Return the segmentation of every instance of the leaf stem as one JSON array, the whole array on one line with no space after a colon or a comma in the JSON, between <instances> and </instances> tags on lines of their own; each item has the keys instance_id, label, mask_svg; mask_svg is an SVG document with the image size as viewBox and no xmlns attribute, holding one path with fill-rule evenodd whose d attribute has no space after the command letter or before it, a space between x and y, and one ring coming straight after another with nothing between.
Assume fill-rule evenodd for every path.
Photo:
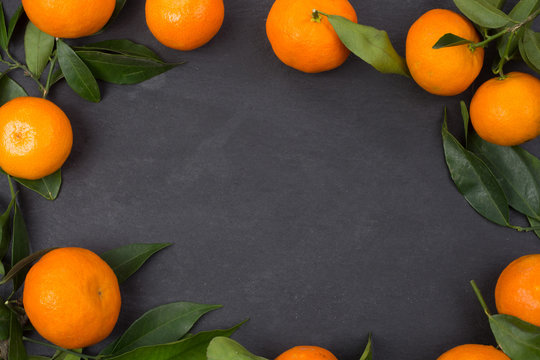
<instances>
[{"instance_id":1,"label":"leaf stem","mask_svg":"<svg viewBox=\"0 0 540 360\"><path fill-rule=\"evenodd\" d=\"M491 314L487 305L475 281L471 279L470 283L477 298L484 311L489 318L491 315Z\"/></svg>"},{"instance_id":2,"label":"leaf stem","mask_svg":"<svg viewBox=\"0 0 540 360\"><path fill-rule=\"evenodd\" d=\"M29 342L49 347L81 358L86 359L100 359L104 357L102 356L93 356L85 354L80 353L66 349L60 347L53 344L46 343L23 336L23 340Z\"/></svg>"},{"instance_id":3,"label":"leaf stem","mask_svg":"<svg viewBox=\"0 0 540 360\"><path fill-rule=\"evenodd\" d=\"M528 232L533 231L540 230L540 226L524 227L517 226L513 225L508 225L508 227L515 230L519 232Z\"/></svg>"}]
</instances>

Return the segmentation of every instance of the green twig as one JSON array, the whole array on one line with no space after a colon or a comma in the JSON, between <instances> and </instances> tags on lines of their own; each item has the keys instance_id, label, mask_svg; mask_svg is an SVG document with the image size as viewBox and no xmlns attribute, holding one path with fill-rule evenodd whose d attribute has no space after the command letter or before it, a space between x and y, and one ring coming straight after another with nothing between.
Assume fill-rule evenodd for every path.
<instances>
[{"instance_id":1,"label":"green twig","mask_svg":"<svg viewBox=\"0 0 540 360\"><path fill-rule=\"evenodd\" d=\"M53 344L43 342L36 340L23 336L23 340L29 342L49 347L81 358L86 359L101 359L104 357L102 356L93 356L80 353L66 349L60 347Z\"/></svg>"},{"instance_id":2,"label":"green twig","mask_svg":"<svg viewBox=\"0 0 540 360\"><path fill-rule=\"evenodd\" d=\"M476 296L482 307L484 311L488 317L492 315L491 314L487 305L477 285L474 280L471 280L470 283Z\"/></svg>"},{"instance_id":3,"label":"green twig","mask_svg":"<svg viewBox=\"0 0 540 360\"><path fill-rule=\"evenodd\" d=\"M507 227L508 227L515 230L519 232L528 232L533 231L540 230L540 226L523 227L511 225L507 225Z\"/></svg>"},{"instance_id":4,"label":"green twig","mask_svg":"<svg viewBox=\"0 0 540 360\"><path fill-rule=\"evenodd\" d=\"M514 38L516 33L512 32L509 37L503 54L495 70L494 71L495 74L498 74L501 79L505 78L503 71L503 67L505 63L509 60L508 55L509 57L510 46Z\"/></svg>"},{"instance_id":5,"label":"green twig","mask_svg":"<svg viewBox=\"0 0 540 360\"><path fill-rule=\"evenodd\" d=\"M536 11L524 20L512 26L508 27L493 35L488 37L484 40L480 42L468 45L472 51L473 50L479 47L485 47L488 43L501 37L508 33L514 33L518 31L522 27L527 24L531 22L540 15L540 9Z\"/></svg>"},{"instance_id":6,"label":"green twig","mask_svg":"<svg viewBox=\"0 0 540 360\"><path fill-rule=\"evenodd\" d=\"M15 69L19 69L23 71L25 75L31 78L36 84L39 88L42 93L45 89L45 88L38 78L29 70L27 66L23 64L13 57L9 51L9 50L5 49L5 52L8 57L11 61L1 60L1 62L9 66L10 70Z\"/></svg>"}]
</instances>

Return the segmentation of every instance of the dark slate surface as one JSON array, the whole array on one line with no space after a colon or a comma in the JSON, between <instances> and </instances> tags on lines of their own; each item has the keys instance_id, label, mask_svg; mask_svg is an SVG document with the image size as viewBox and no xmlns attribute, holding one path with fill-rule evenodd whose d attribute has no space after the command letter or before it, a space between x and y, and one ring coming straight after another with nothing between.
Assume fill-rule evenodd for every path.
<instances>
[{"instance_id":1,"label":"dark slate surface","mask_svg":"<svg viewBox=\"0 0 540 360\"><path fill-rule=\"evenodd\" d=\"M514 233L483 220L466 203L451 182L443 158L440 134L442 107L449 106L451 129L461 135L458 100L471 98L473 89L451 99L429 95L405 77L381 75L354 57L338 70L316 75L306 75L282 65L273 54L265 34L265 22L272 0L226 0L226 18L221 31L210 44L190 53L175 52L159 44L145 27L143 0L129 1L116 23L104 34L75 43L123 37L145 44L169 61L188 60L187 64L137 86L100 85L105 99L97 105L80 99L63 83L53 88L51 98L66 111L74 127L74 150L64 169L64 183L59 200L51 203L25 190L21 199L34 250L55 246L82 246L100 252L132 242L174 242L174 246L160 253L122 287L123 309L114 334L118 334L146 310L161 304L180 300L223 304L225 308L207 316L196 329L227 327L248 317L250 321L234 337L255 353L270 358L295 345L314 344L329 348L342 360L358 358L370 330L374 333L376 359L433 359L449 347L464 343L494 343L485 318L467 282L476 279L493 308L492 293L499 271L516 256L540 251L540 241L531 234ZM387 30L398 51L403 54L407 28L424 12L435 7L455 9L451 1L403 0L353 1L360 22ZM0 180L2 205L9 199L5 180ZM3 1L11 14L18 1ZM527 147L540 155L538 140Z\"/></svg>"}]
</instances>

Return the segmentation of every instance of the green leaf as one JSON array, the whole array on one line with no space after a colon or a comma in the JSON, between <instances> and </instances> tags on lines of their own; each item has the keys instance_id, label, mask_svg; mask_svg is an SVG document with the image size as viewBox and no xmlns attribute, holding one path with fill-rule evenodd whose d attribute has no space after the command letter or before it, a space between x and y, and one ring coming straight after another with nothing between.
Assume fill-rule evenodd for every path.
<instances>
[{"instance_id":1,"label":"green leaf","mask_svg":"<svg viewBox=\"0 0 540 360\"><path fill-rule=\"evenodd\" d=\"M12 178L20 184L33 191L39 194L48 200L55 200L59 193L62 181L61 170L58 171L50 175L40 179L36 180L29 180L17 178Z\"/></svg>"},{"instance_id":2,"label":"green leaf","mask_svg":"<svg viewBox=\"0 0 540 360\"><path fill-rule=\"evenodd\" d=\"M63 74L69 86L84 99L94 102L99 102L101 97L98 85L91 71L75 52L66 43L59 39L57 43L58 61Z\"/></svg>"},{"instance_id":3,"label":"green leaf","mask_svg":"<svg viewBox=\"0 0 540 360\"><path fill-rule=\"evenodd\" d=\"M72 353L70 353L63 351L58 350L53 356L53 359L56 360L79 360L82 358L79 356L77 356ZM82 349L73 349L72 352L81 353L82 353Z\"/></svg>"},{"instance_id":4,"label":"green leaf","mask_svg":"<svg viewBox=\"0 0 540 360\"><path fill-rule=\"evenodd\" d=\"M512 37L510 33L504 35L498 42L498 52L501 59L505 54L508 45L508 56L507 60L511 59L518 48L519 40L523 35L523 33L527 27L523 27L516 32ZM510 17L516 21L520 22L525 20L529 16L536 10L540 7L540 0L520 0L513 8L509 14ZM510 41L510 44L507 42Z\"/></svg>"},{"instance_id":5,"label":"green leaf","mask_svg":"<svg viewBox=\"0 0 540 360\"><path fill-rule=\"evenodd\" d=\"M434 44L433 49L438 49L448 47L457 46L465 44L470 44L474 42L458 36L451 33L448 33L444 35Z\"/></svg>"},{"instance_id":6,"label":"green leaf","mask_svg":"<svg viewBox=\"0 0 540 360\"><path fill-rule=\"evenodd\" d=\"M373 355L372 340L372 334L370 333L368 337L368 342L364 351L360 358L360 360L372 360Z\"/></svg>"},{"instance_id":7,"label":"green leaf","mask_svg":"<svg viewBox=\"0 0 540 360\"><path fill-rule=\"evenodd\" d=\"M251 354L250 352L237 342L227 337L215 337L208 346L207 351L207 360L266 360L268 359Z\"/></svg>"},{"instance_id":8,"label":"green leaf","mask_svg":"<svg viewBox=\"0 0 540 360\"><path fill-rule=\"evenodd\" d=\"M116 355L125 353L139 347L167 343L181 339L204 314L221 307L220 305L208 305L185 302L177 302L157 307L147 312L134 322L116 342L110 353Z\"/></svg>"},{"instance_id":9,"label":"green leaf","mask_svg":"<svg viewBox=\"0 0 540 360\"><path fill-rule=\"evenodd\" d=\"M507 201L503 192L496 179L485 164L473 153L465 149L448 130L446 122L446 113L445 111L442 133L444 151L447 165L449 169L451 177L460 192L475 210L487 219L500 225L509 226L509 210Z\"/></svg>"},{"instance_id":10,"label":"green leaf","mask_svg":"<svg viewBox=\"0 0 540 360\"><path fill-rule=\"evenodd\" d=\"M51 80L50 86L54 85L56 83L62 79L64 78L64 76L61 70L62 69L57 69L53 74Z\"/></svg>"},{"instance_id":11,"label":"green leaf","mask_svg":"<svg viewBox=\"0 0 540 360\"><path fill-rule=\"evenodd\" d=\"M54 38L38 29L32 22L28 22L24 37L24 43L26 63L30 72L39 78L49 61L54 45Z\"/></svg>"},{"instance_id":12,"label":"green leaf","mask_svg":"<svg viewBox=\"0 0 540 360\"><path fill-rule=\"evenodd\" d=\"M475 23L483 27L493 29L500 28L505 26L513 20L511 18L487 0L454 0L455 4L462 13Z\"/></svg>"},{"instance_id":13,"label":"green leaf","mask_svg":"<svg viewBox=\"0 0 540 360\"><path fill-rule=\"evenodd\" d=\"M18 316L13 312L11 312L10 317L10 328L9 347L9 351L8 360L27 360L27 354L23 343L22 334L22 329L20 324L18 320Z\"/></svg>"},{"instance_id":14,"label":"green leaf","mask_svg":"<svg viewBox=\"0 0 540 360\"><path fill-rule=\"evenodd\" d=\"M508 315L499 314L488 317L491 329L495 337L497 342L503 351L513 360L528 360L540 358L540 328L526 322L515 317Z\"/></svg>"},{"instance_id":15,"label":"green leaf","mask_svg":"<svg viewBox=\"0 0 540 360\"><path fill-rule=\"evenodd\" d=\"M520 40L519 45L519 49L523 59L531 68L538 73L540 73L540 33L537 33L529 29L526 29L523 34L523 36Z\"/></svg>"},{"instance_id":16,"label":"green leaf","mask_svg":"<svg viewBox=\"0 0 540 360\"><path fill-rule=\"evenodd\" d=\"M43 356L33 355L27 357L28 360L51 360L51 358Z\"/></svg>"},{"instance_id":17,"label":"green leaf","mask_svg":"<svg viewBox=\"0 0 540 360\"><path fill-rule=\"evenodd\" d=\"M157 252L171 245L171 243L157 243L155 244L133 244L121 247L107 252L101 255L101 258L109 264L115 273L120 283L124 282L128 278L140 268L145 263L148 258Z\"/></svg>"},{"instance_id":18,"label":"green leaf","mask_svg":"<svg viewBox=\"0 0 540 360\"><path fill-rule=\"evenodd\" d=\"M410 77L410 75L405 61L394 49L386 32L369 26L358 24L340 16L323 14L327 17L342 42L350 51L382 73L392 73Z\"/></svg>"},{"instance_id":19,"label":"green leaf","mask_svg":"<svg viewBox=\"0 0 540 360\"><path fill-rule=\"evenodd\" d=\"M83 45L85 46L74 47L75 50L94 50L110 52L126 55L153 59L157 61L162 61L157 54L145 46L140 44L135 43L129 40L123 39L121 40L108 40L100 42L89 44Z\"/></svg>"},{"instance_id":20,"label":"green leaf","mask_svg":"<svg viewBox=\"0 0 540 360\"><path fill-rule=\"evenodd\" d=\"M464 129L465 143L467 146L468 142L468 134L470 117L468 111L467 106L464 101L460 101L460 106L462 118L463 119Z\"/></svg>"},{"instance_id":21,"label":"green leaf","mask_svg":"<svg viewBox=\"0 0 540 360\"><path fill-rule=\"evenodd\" d=\"M476 133L471 136L470 149L482 159L488 166L497 179L503 190L510 206L522 213L528 216L536 218L540 220L540 160L534 156L518 146L512 147L500 146L489 143L480 138Z\"/></svg>"},{"instance_id":22,"label":"green leaf","mask_svg":"<svg viewBox=\"0 0 540 360\"><path fill-rule=\"evenodd\" d=\"M506 1L507 0L486 0L488 3L499 9L502 8Z\"/></svg>"},{"instance_id":23,"label":"green leaf","mask_svg":"<svg viewBox=\"0 0 540 360\"><path fill-rule=\"evenodd\" d=\"M535 218L528 217L528 220L532 228L533 227L538 229L534 230L535 235L540 238L540 221L538 220L533 219Z\"/></svg>"},{"instance_id":24,"label":"green leaf","mask_svg":"<svg viewBox=\"0 0 540 360\"><path fill-rule=\"evenodd\" d=\"M115 8L111 17L107 23L104 27L104 29L106 28L116 19L123 8L126 2L126 0L116 0L116 3Z\"/></svg>"},{"instance_id":25,"label":"green leaf","mask_svg":"<svg viewBox=\"0 0 540 360\"><path fill-rule=\"evenodd\" d=\"M27 257L30 253L28 233L23 217L22 213L17 203L15 201L12 232L12 242L11 265L12 267L20 261ZM26 273L23 269L13 276L13 280L14 292L23 284Z\"/></svg>"},{"instance_id":26,"label":"green leaf","mask_svg":"<svg viewBox=\"0 0 540 360\"><path fill-rule=\"evenodd\" d=\"M117 356L106 358L110 360L164 360L181 359L198 360L206 360L206 351L209 344L212 339L219 336L230 336L244 323L240 323L232 328L225 330L217 330L201 332L191 337L167 344L148 346L142 347Z\"/></svg>"},{"instance_id":27,"label":"green leaf","mask_svg":"<svg viewBox=\"0 0 540 360\"><path fill-rule=\"evenodd\" d=\"M17 275L23 274L25 275L28 270L29 266L35 261L39 259L44 255L53 250L57 247L48 248L43 250L38 251L26 257L15 264L11 269L0 281L0 285L1 285L6 283Z\"/></svg>"},{"instance_id":28,"label":"green leaf","mask_svg":"<svg viewBox=\"0 0 540 360\"><path fill-rule=\"evenodd\" d=\"M3 302L0 305L0 341L9 340L10 328L11 311L5 306Z\"/></svg>"},{"instance_id":29,"label":"green leaf","mask_svg":"<svg viewBox=\"0 0 540 360\"><path fill-rule=\"evenodd\" d=\"M16 82L8 76L4 74L0 79L0 106L13 99L19 97L23 96L27 96L26 91Z\"/></svg>"},{"instance_id":30,"label":"green leaf","mask_svg":"<svg viewBox=\"0 0 540 360\"><path fill-rule=\"evenodd\" d=\"M77 55L82 59L97 79L117 84L134 84L142 82L167 71L175 67L180 64L173 64L165 63L161 61L157 61L153 59L94 51L77 51Z\"/></svg>"},{"instance_id":31,"label":"green leaf","mask_svg":"<svg viewBox=\"0 0 540 360\"><path fill-rule=\"evenodd\" d=\"M18 8L14 14L10 19L7 31L7 39L8 45L11 38L15 28L23 12L24 12L22 4L18 6Z\"/></svg>"},{"instance_id":32,"label":"green leaf","mask_svg":"<svg viewBox=\"0 0 540 360\"><path fill-rule=\"evenodd\" d=\"M0 238L0 260L4 258L8 250L11 238L10 229L10 219L11 211L16 201L16 195L11 200L9 205L7 209L0 217L0 229L1 233Z\"/></svg>"},{"instance_id":33,"label":"green leaf","mask_svg":"<svg viewBox=\"0 0 540 360\"><path fill-rule=\"evenodd\" d=\"M0 47L5 50L7 49L8 43L8 39L6 25L4 12L3 8L3 4L4 3L0 2Z\"/></svg>"}]
</instances>

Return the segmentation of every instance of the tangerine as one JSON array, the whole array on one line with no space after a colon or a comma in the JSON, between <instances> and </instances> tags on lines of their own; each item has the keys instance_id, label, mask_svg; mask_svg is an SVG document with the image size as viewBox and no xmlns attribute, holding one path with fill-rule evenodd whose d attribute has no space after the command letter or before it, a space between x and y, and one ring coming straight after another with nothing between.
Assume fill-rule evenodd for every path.
<instances>
[{"instance_id":1,"label":"tangerine","mask_svg":"<svg viewBox=\"0 0 540 360\"><path fill-rule=\"evenodd\" d=\"M422 88L431 93L438 95L450 96L459 94L467 89L480 73L483 64L484 54L484 48L470 49L467 44L439 49L433 49L434 44L444 35L450 33L474 42L479 42L480 38L471 22L464 17L452 11L443 9L433 9L422 15L409 29L406 41L406 61L412 77Z\"/></svg>"},{"instance_id":2,"label":"tangerine","mask_svg":"<svg viewBox=\"0 0 540 360\"><path fill-rule=\"evenodd\" d=\"M522 256L510 263L503 271L500 275L496 285L495 294L496 307L499 313L503 314L512 315L540 327L540 254Z\"/></svg>"},{"instance_id":3,"label":"tangerine","mask_svg":"<svg viewBox=\"0 0 540 360\"><path fill-rule=\"evenodd\" d=\"M108 21L112 15L116 5L116 0L22 0L22 4L28 17L33 24L42 31L54 37L67 38L75 38L92 35L102 29Z\"/></svg>"},{"instance_id":4,"label":"tangerine","mask_svg":"<svg viewBox=\"0 0 540 360\"><path fill-rule=\"evenodd\" d=\"M33 180L41 178L51 174L60 169L70 153L73 141L73 136L70 121L62 110L49 100L35 97L20 97L12 100L0 107L0 167L7 173L16 177Z\"/></svg>"},{"instance_id":5,"label":"tangerine","mask_svg":"<svg viewBox=\"0 0 540 360\"><path fill-rule=\"evenodd\" d=\"M451 349L446 352L439 357L438 360L511 360L508 356L501 351L496 349L492 346L472 344L468 344L464 345L461 345Z\"/></svg>"},{"instance_id":6,"label":"tangerine","mask_svg":"<svg viewBox=\"0 0 540 360\"><path fill-rule=\"evenodd\" d=\"M296 346L286 351L277 357L275 360L337 360L337 358L329 351L323 348L316 346Z\"/></svg>"},{"instance_id":7,"label":"tangerine","mask_svg":"<svg viewBox=\"0 0 540 360\"><path fill-rule=\"evenodd\" d=\"M87 249L71 247L55 249L46 254L32 266L26 277L23 295L23 302L26 313L31 323L41 336L58 346L68 349L82 348L95 344L104 339L111 333L117 321L121 304L120 292L117 277L107 263L94 253Z\"/></svg>"},{"instance_id":8,"label":"tangerine","mask_svg":"<svg viewBox=\"0 0 540 360\"><path fill-rule=\"evenodd\" d=\"M148 28L157 40L164 45L171 48L179 50L188 51L198 48L206 44L217 34L221 27L224 19L224 5L223 0L147 0L145 7L146 20Z\"/></svg>"},{"instance_id":9,"label":"tangerine","mask_svg":"<svg viewBox=\"0 0 540 360\"><path fill-rule=\"evenodd\" d=\"M494 78L487 81L479 87L472 99L470 107L471 122L478 135L487 141L498 145L507 146L519 145L540 135L540 80L529 74L518 72L511 72L503 78Z\"/></svg>"},{"instance_id":10,"label":"tangerine","mask_svg":"<svg viewBox=\"0 0 540 360\"><path fill-rule=\"evenodd\" d=\"M350 52L342 43L326 16L322 16L314 12L314 9L327 14L339 15L357 23L357 16L355 10L347 0L276 0L269 13L266 24L266 32L274 53L282 62L291 67L307 73L316 73L335 69L344 63Z\"/></svg>"}]
</instances>

